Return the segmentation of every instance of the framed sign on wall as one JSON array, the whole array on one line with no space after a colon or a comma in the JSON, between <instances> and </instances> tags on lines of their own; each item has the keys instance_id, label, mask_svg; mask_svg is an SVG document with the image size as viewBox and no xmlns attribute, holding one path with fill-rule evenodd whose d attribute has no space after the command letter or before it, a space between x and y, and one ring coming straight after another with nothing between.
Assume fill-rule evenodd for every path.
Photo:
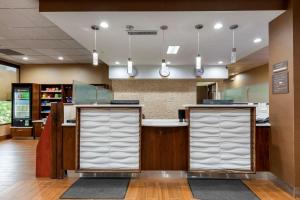
<instances>
[{"instance_id":1,"label":"framed sign on wall","mask_svg":"<svg viewBox=\"0 0 300 200\"><path fill-rule=\"evenodd\" d=\"M275 94L285 94L289 93L289 78L288 65L288 61L284 61L273 65L272 76L272 93Z\"/></svg>"}]
</instances>

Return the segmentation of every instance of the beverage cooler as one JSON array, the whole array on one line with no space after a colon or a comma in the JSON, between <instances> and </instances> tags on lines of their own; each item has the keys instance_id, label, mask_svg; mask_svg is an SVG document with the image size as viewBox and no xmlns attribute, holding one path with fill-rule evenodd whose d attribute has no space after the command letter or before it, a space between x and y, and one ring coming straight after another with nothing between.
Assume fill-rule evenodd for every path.
<instances>
[{"instance_id":1,"label":"beverage cooler","mask_svg":"<svg viewBox=\"0 0 300 200\"><path fill-rule=\"evenodd\" d=\"M39 94L38 85L34 84L12 84L12 126L15 127L31 127L32 125L32 120L39 118L35 115L37 115L36 108L40 105L35 105L39 102L35 100L37 99Z\"/></svg>"}]
</instances>

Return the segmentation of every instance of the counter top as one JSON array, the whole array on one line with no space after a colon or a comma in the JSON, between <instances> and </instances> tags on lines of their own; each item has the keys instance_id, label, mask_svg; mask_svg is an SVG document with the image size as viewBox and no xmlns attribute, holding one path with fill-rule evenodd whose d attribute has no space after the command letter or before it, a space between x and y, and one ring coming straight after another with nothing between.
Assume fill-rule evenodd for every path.
<instances>
[{"instance_id":1,"label":"counter top","mask_svg":"<svg viewBox=\"0 0 300 200\"><path fill-rule=\"evenodd\" d=\"M33 120L32 123L44 123L44 120L40 119L42 120Z\"/></svg>"},{"instance_id":2,"label":"counter top","mask_svg":"<svg viewBox=\"0 0 300 200\"><path fill-rule=\"evenodd\" d=\"M195 105L191 104L186 104L188 105L183 105L183 107L201 108L251 108L256 107L255 105L251 105L239 104L228 104L224 105L220 104L193 104Z\"/></svg>"},{"instance_id":3,"label":"counter top","mask_svg":"<svg viewBox=\"0 0 300 200\"><path fill-rule=\"evenodd\" d=\"M256 123L256 127L271 127L271 124L269 123Z\"/></svg>"},{"instance_id":4,"label":"counter top","mask_svg":"<svg viewBox=\"0 0 300 200\"><path fill-rule=\"evenodd\" d=\"M62 126L76 126L76 123L63 123Z\"/></svg>"},{"instance_id":5,"label":"counter top","mask_svg":"<svg viewBox=\"0 0 300 200\"><path fill-rule=\"evenodd\" d=\"M96 104L94 105L76 105L77 108L115 108L113 107L118 108L139 108L144 106L140 104Z\"/></svg>"},{"instance_id":6,"label":"counter top","mask_svg":"<svg viewBox=\"0 0 300 200\"><path fill-rule=\"evenodd\" d=\"M179 122L178 119L146 119L142 120L142 126L157 127L177 127L188 126L188 123L186 122ZM260 124L256 124L256 127L269 127L272 125L269 123L264 123ZM76 123L63 123L62 126L76 126Z\"/></svg>"},{"instance_id":7,"label":"counter top","mask_svg":"<svg viewBox=\"0 0 300 200\"><path fill-rule=\"evenodd\" d=\"M142 126L155 127L179 127L188 126L188 123L186 122L179 122L179 120L177 119L143 119L142 122Z\"/></svg>"}]
</instances>

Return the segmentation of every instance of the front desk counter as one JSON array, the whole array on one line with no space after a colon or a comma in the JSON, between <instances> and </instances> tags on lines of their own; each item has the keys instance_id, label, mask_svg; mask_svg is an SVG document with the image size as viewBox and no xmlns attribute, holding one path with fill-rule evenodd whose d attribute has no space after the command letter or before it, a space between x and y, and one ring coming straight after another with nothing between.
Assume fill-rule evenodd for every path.
<instances>
[{"instance_id":1,"label":"front desk counter","mask_svg":"<svg viewBox=\"0 0 300 200\"><path fill-rule=\"evenodd\" d=\"M146 120L148 119L142 121L141 152L141 170L188 170L188 124L178 122L178 120ZM271 128L270 124L266 123L267 124L257 124L256 127L255 141L256 145L256 171L269 171L269 140ZM62 124L63 144L63 168L66 170L75 170L75 157L76 155L75 150L76 140L75 142L76 130L76 124L68 123Z\"/></svg>"}]
</instances>

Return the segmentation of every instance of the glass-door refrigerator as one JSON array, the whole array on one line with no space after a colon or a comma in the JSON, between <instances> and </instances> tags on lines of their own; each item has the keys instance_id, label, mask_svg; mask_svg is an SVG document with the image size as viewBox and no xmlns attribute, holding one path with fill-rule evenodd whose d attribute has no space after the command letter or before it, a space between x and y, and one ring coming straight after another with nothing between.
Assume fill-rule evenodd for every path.
<instances>
[{"instance_id":1,"label":"glass-door refrigerator","mask_svg":"<svg viewBox=\"0 0 300 200\"><path fill-rule=\"evenodd\" d=\"M12 87L12 126L15 127L28 127L32 126L32 85L30 84L13 84Z\"/></svg>"}]
</instances>

